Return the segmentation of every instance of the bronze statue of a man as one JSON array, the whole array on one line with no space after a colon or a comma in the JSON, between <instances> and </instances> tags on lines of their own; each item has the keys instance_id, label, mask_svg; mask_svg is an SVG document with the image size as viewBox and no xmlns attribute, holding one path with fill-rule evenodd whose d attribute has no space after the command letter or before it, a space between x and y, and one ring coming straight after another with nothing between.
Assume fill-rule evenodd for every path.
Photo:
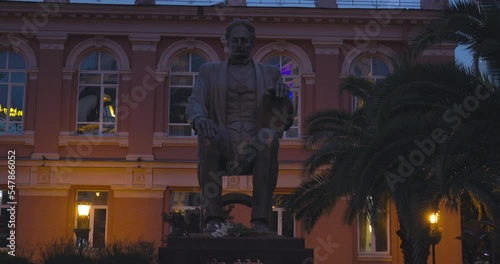
<instances>
[{"instance_id":1,"label":"bronze statue of a man","mask_svg":"<svg viewBox=\"0 0 500 264\"><path fill-rule=\"evenodd\" d=\"M230 58L224 62L208 63L201 66L198 78L193 88L192 94L188 99L187 114L188 120L198 136L199 148L198 178L202 193L202 198L207 226L204 230L205 234L213 232L222 221L223 212L221 202L222 182L221 175L253 175L253 195L251 221L253 229L257 231L269 231L268 222L272 208L272 195L277 183L279 138L284 130L288 130L293 122L293 106L288 98L289 88L284 84L278 67L253 61L250 57L255 38L255 29L249 21L236 19L226 27L226 38L230 52ZM268 118L276 113L275 118Z\"/></svg>"}]
</instances>

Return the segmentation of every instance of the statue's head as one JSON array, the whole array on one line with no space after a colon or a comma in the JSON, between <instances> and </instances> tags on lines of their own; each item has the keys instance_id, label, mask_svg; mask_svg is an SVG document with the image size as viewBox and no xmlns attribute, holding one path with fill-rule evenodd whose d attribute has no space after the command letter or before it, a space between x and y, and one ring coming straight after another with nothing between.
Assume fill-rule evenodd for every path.
<instances>
[{"instance_id":1,"label":"statue's head","mask_svg":"<svg viewBox=\"0 0 500 264\"><path fill-rule=\"evenodd\" d=\"M228 47L230 51L230 58L237 60L241 60L249 58L251 49L252 50L255 39L255 29L253 25L247 20L240 19L236 19L229 23L226 29L226 38Z\"/></svg>"}]
</instances>

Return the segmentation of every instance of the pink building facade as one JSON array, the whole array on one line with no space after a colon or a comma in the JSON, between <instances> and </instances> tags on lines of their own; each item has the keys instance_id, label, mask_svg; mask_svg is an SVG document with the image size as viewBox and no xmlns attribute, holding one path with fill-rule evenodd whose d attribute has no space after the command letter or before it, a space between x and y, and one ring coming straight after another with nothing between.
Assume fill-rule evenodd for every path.
<instances>
[{"instance_id":1,"label":"pink building facade","mask_svg":"<svg viewBox=\"0 0 500 264\"><path fill-rule=\"evenodd\" d=\"M184 120L185 105L201 63L225 60L229 53L224 37L225 25L234 18L249 18L255 26L257 35L253 53L255 61L273 64L281 68L284 80L291 88L291 94L297 113L294 125L281 141L279 176L272 227L283 235L306 238L306 247L315 248L315 263L404 263L399 247L397 216L391 206L382 226L372 228L362 217L352 226L343 225L342 218L345 203L341 203L330 215L323 217L310 234L283 209L286 198L301 181L302 161L311 153L302 147L301 137L305 118L315 111L332 108L350 111L358 103L349 94L339 94L339 85L346 76L353 74L377 80L382 79L391 71L391 59L404 52L408 40L418 27L429 23L436 14L432 10L311 8L299 7L203 6L117 5L62 3L57 1L48 3L0 2L0 156L4 159L15 154L16 242L18 246L42 243L61 236L72 236L76 223L76 204L82 201L91 202L91 242L96 248L117 239L141 237L161 244L170 227L162 221L161 214L174 210L189 210L197 207L197 140ZM443 212L441 219L446 225L437 255L438 263L461 263L461 244L455 237L461 235L459 214ZM2 192L0 210L0 247L6 247L8 211L9 170L7 161L0 163L0 188ZM224 177L224 192L252 194L251 176ZM440 61L454 59L454 46L440 46L425 51L421 60ZM237 204L233 211L236 220L248 224L250 208Z\"/></svg>"}]
</instances>

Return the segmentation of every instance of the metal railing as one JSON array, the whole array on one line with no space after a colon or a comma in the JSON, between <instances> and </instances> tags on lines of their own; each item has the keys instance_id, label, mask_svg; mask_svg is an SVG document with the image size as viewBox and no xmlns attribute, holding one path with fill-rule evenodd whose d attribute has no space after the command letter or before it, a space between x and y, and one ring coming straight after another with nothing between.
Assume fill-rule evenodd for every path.
<instances>
[{"instance_id":1,"label":"metal railing","mask_svg":"<svg viewBox=\"0 0 500 264\"><path fill-rule=\"evenodd\" d=\"M315 7L315 0L246 0L247 6L275 7ZM209 6L223 3L225 0L156 0L156 5L188 5L205 6ZM231 0L236 2L239 0Z\"/></svg>"},{"instance_id":2,"label":"metal railing","mask_svg":"<svg viewBox=\"0 0 500 264\"><path fill-rule=\"evenodd\" d=\"M355 8L374 9L372 8L379 9L389 9L400 8L417 9L421 8L420 0L337 0L338 8Z\"/></svg>"},{"instance_id":3,"label":"metal railing","mask_svg":"<svg viewBox=\"0 0 500 264\"><path fill-rule=\"evenodd\" d=\"M420 0L337 0L337 7L342 8L378 9L392 9L396 8L419 9L421 8ZM247 6L264 7L316 7L316 0L246 0ZM224 3L226 0L156 0L156 5L173 5L210 6ZM70 0L70 3L91 3L114 4L134 4L135 0ZM13 2L17 1L24 2L41 2L44 0L0 0L0 2L4 1ZM236 2L239 0L227 0L230 2Z\"/></svg>"}]
</instances>

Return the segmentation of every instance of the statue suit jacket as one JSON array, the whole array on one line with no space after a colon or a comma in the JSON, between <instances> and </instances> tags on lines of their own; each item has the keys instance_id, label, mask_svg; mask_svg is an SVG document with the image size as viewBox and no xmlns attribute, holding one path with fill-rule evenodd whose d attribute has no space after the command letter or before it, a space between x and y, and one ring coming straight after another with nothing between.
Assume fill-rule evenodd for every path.
<instances>
[{"instance_id":1,"label":"statue suit jacket","mask_svg":"<svg viewBox=\"0 0 500 264\"><path fill-rule=\"evenodd\" d=\"M188 99L188 103L186 111L188 121L194 129L194 120L199 117L207 117L215 122L216 125L223 126L227 123L226 118L226 101L228 68L228 60L222 62L206 63L200 67L199 76L193 88L192 94ZM282 81L281 73L278 67L271 65L260 63L250 60L253 65L256 74L257 92L257 108L260 113L257 122L257 127L269 127L269 122L261 119L270 119L269 114L276 113L278 114L273 120L283 121L284 130L288 130L293 123L294 116L293 105L289 98L280 99L269 96L268 89L275 87L276 82ZM263 105L264 101L269 102L276 105ZM281 138L284 131L276 131ZM278 111L273 111L273 108L278 109Z\"/></svg>"}]
</instances>

